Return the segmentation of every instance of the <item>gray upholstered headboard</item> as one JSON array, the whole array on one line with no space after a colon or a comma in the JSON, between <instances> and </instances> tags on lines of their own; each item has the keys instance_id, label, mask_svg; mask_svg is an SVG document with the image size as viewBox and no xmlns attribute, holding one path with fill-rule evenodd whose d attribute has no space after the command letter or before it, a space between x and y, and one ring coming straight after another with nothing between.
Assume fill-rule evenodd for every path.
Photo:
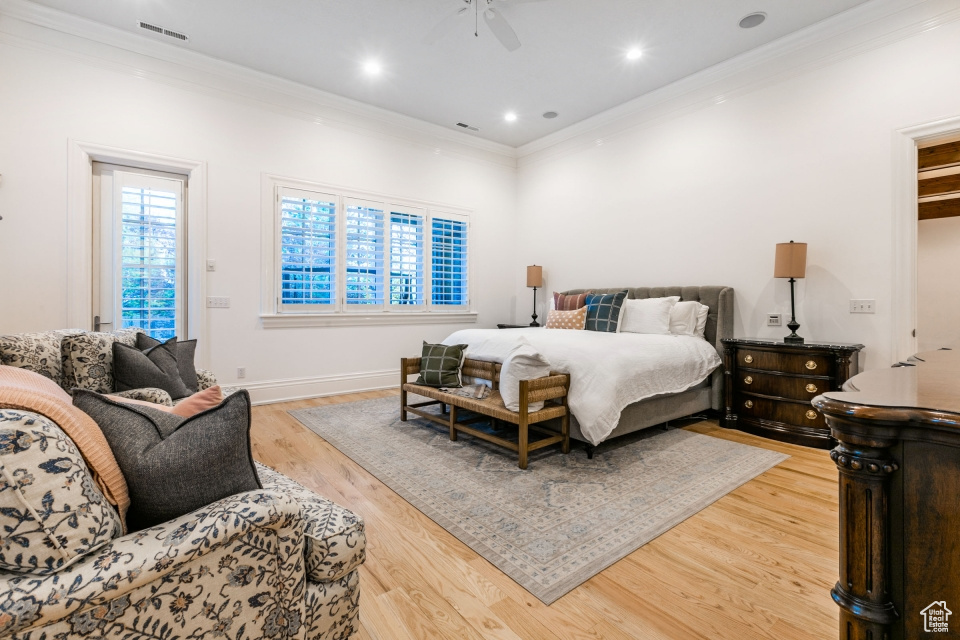
<instances>
[{"instance_id":1,"label":"gray upholstered headboard","mask_svg":"<svg viewBox=\"0 0 960 640\"><path fill-rule=\"evenodd\" d=\"M679 296L682 301L695 300L709 307L707 323L705 330L705 339L715 346L721 357L723 353L722 338L733 338L734 310L734 291L733 287L717 286L674 286L670 287L636 287L577 289L561 292L576 294L591 291L595 293L615 293L627 289L629 299L641 299L654 297ZM723 387L723 369L721 365L712 376L712 407L718 411L721 407Z\"/></svg>"}]
</instances>

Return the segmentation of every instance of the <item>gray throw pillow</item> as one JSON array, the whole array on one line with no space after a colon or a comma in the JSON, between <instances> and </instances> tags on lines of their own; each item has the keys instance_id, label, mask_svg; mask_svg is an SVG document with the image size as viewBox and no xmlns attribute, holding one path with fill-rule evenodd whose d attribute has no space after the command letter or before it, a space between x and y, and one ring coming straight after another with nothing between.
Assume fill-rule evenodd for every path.
<instances>
[{"instance_id":1,"label":"gray throw pillow","mask_svg":"<svg viewBox=\"0 0 960 640\"><path fill-rule=\"evenodd\" d=\"M95 420L104 434L127 482L131 500L127 520L129 531L138 530L171 520L220 499L242 492L262 488L252 458L250 438L250 402L248 392L242 390L230 395L218 406L186 418L148 407L117 402L94 392L77 390L72 402Z\"/></svg>"},{"instance_id":2,"label":"gray throw pillow","mask_svg":"<svg viewBox=\"0 0 960 640\"><path fill-rule=\"evenodd\" d=\"M415 383L433 387L450 387L457 388L462 386L461 371L467 345L463 344L456 345L430 344L423 341L420 375Z\"/></svg>"},{"instance_id":3,"label":"gray throw pillow","mask_svg":"<svg viewBox=\"0 0 960 640\"><path fill-rule=\"evenodd\" d=\"M144 351L118 342L113 342L113 366L116 392L147 388L158 388L168 392L171 398L178 399L191 395L190 389L186 386L181 378L177 360L177 340L175 336L166 342L150 348Z\"/></svg>"},{"instance_id":4,"label":"gray throw pillow","mask_svg":"<svg viewBox=\"0 0 960 640\"><path fill-rule=\"evenodd\" d=\"M199 392L199 384L195 364L195 354L197 343L196 339L181 341L177 340L176 359L181 380L191 393ZM136 345L139 350L144 351L162 344L159 340L153 338L144 333L138 333Z\"/></svg>"}]
</instances>

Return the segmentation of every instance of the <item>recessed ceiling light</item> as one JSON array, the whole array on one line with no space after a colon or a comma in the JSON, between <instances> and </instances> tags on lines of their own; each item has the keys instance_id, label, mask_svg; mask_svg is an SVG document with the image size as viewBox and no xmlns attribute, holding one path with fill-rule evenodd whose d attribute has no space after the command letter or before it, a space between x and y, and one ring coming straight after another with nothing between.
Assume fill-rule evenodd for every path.
<instances>
[{"instance_id":1,"label":"recessed ceiling light","mask_svg":"<svg viewBox=\"0 0 960 640\"><path fill-rule=\"evenodd\" d=\"M642 51L638 48L632 48L626 52L626 56L627 60L639 60L642 56Z\"/></svg>"},{"instance_id":2,"label":"recessed ceiling light","mask_svg":"<svg viewBox=\"0 0 960 640\"><path fill-rule=\"evenodd\" d=\"M547 111L542 114L542 117L546 119L553 119L557 117L558 117L558 113L554 111Z\"/></svg>"},{"instance_id":3,"label":"recessed ceiling light","mask_svg":"<svg viewBox=\"0 0 960 640\"><path fill-rule=\"evenodd\" d=\"M517 116L514 112L509 112L505 114L504 119L508 122L513 122L517 120Z\"/></svg>"},{"instance_id":4,"label":"recessed ceiling light","mask_svg":"<svg viewBox=\"0 0 960 640\"><path fill-rule=\"evenodd\" d=\"M739 26L744 29L749 29L757 26L764 22L767 16L765 12L756 12L749 14L740 20Z\"/></svg>"},{"instance_id":5,"label":"recessed ceiling light","mask_svg":"<svg viewBox=\"0 0 960 640\"><path fill-rule=\"evenodd\" d=\"M366 74L373 76L380 75L382 68L379 62L375 60L370 60L363 65L363 69Z\"/></svg>"}]
</instances>

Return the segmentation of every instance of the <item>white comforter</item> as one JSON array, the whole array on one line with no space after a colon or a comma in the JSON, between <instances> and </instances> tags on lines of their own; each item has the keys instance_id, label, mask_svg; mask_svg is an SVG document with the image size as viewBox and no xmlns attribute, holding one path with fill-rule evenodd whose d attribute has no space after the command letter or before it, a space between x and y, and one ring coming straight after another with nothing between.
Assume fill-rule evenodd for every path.
<instances>
[{"instance_id":1,"label":"white comforter","mask_svg":"<svg viewBox=\"0 0 960 640\"><path fill-rule=\"evenodd\" d=\"M457 331L444 340L444 344L467 344L466 356L478 360L503 362L516 343L519 336L523 336L550 364L553 371L571 374L571 386L568 399L570 411L577 418L583 435L594 444L602 442L617 425L622 410L632 403L658 395L681 392L702 382L722 363L716 349L704 339L686 336L535 329L472 329Z\"/></svg>"}]
</instances>

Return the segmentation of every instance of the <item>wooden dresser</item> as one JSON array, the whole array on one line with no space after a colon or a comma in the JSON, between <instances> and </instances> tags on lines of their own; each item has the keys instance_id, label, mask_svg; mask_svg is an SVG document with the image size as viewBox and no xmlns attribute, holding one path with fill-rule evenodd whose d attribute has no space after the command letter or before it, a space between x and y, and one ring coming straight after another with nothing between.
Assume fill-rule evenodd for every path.
<instances>
[{"instance_id":1,"label":"wooden dresser","mask_svg":"<svg viewBox=\"0 0 960 640\"><path fill-rule=\"evenodd\" d=\"M725 375L725 407L724 426L787 442L821 448L833 448L835 442L821 413L811 405L811 400L823 392L840 389L843 383L858 370L858 356L863 344L828 343L786 344L782 342L747 338L723 339Z\"/></svg>"},{"instance_id":2,"label":"wooden dresser","mask_svg":"<svg viewBox=\"0 0 960 640\"><path fill-rule=\"evenodd\" d=\"M960 349L920 353L908 362L913 365L865 372L850 379L842 392L827 392L812 402L824 415L838 446L830 455L839 469L839 580L830 594L841 609L839 637L844 640L938 638L960 638Z\"/></svg>"}]
</instances>

